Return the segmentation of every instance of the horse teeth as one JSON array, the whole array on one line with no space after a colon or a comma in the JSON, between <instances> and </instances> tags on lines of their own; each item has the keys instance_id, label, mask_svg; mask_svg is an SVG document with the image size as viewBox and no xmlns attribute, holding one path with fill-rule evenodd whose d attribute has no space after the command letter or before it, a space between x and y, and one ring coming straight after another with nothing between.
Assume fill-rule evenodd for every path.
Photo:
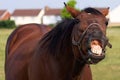
<instances>
[{"instance_id":1,"label":"horse teeth","mask_svg":"<svg viewBox=\"0 0 120 80\"><path fill-rule=\"evenodd\" d=\"M97 46L92 47L91 50L92 52L98 55L100 55L102 52L102 48L101 47L97 45Z\"/></svg>"}]
</instances>

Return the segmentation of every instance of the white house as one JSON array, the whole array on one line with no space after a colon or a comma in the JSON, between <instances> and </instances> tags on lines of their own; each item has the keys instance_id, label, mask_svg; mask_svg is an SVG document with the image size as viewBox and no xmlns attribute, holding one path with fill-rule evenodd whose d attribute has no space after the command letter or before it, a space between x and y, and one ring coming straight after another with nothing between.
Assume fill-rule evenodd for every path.
<instances>
[{"instance_id":1,"label":"white house","mask_svg":"<svg viewBox=\"0 0 120 80\"><path fill-rule=\"evenodd\" d=\"M42 19L43 19L42 22L43 20L43 24L49 25L50 24L55 24L60 21L62 20L60 14L61 16L61 10L63 9L51 9L47 7L46 9L45 7L45 13Z\"/></svg>"},{"instance_id":2,"label":"white house","mask_svg":"<svg viewBox=\"0 0 120 80\"><path fill-rule=\"evenodd\" d=\"M20 25L30 23L38 23L38 24L42 23L41 20L44 13L44 10L42 9L16 9L11 16L11 20L14 20L16 24L16 25Z\"/></svg>"},{"instance_id":3,"label":"white house","mask_svg":"<svg viewBox=\"0 0 120 80\"><path fill-rule=\"evenodd\" d=\"M120 4L119 6L111 10L109 14L110 21L110 25L115 25L113 26L118 25L120 25Z\"/></svg>"}]
</instances>

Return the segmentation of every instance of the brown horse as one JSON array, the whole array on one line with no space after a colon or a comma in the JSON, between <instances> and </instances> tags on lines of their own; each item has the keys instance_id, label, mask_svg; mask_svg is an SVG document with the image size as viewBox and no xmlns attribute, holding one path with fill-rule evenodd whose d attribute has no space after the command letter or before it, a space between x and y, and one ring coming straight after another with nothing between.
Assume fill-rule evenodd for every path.
<instances>
[{"instance_id":1,"label":"brown horse","mask_svg":"<svg viewBox=\"0 0 120 80\"><path fill-rule=\"evenodd\" d=\"M19 27L15 30L12 33L9 37L8 40L6 47L6 59L7 63L6 61L7 66L6 64L7 68L5 70L7 71L5 71L6 73L6 80L28 80L27 72L25 72L27 69L28 63L33 55L33 49L34 51L35 47L33 47L36 46L39 40L46 32L50 31L50 27L49 26L34 24L25 24L27 25L23 25ZM12 55L10 54L15 55L17 54L19 58L20 57L25 56L26 54L28 55L26 59L26 57L23 59L22 57L21 62L24 66L20 66L22 65L18 63L18 64L15 65L18 67L12 66L12 68L9 68L11 67L7 65L9 64L10 65L11 63L9 62L8 64L9 57L10 58L12 58L12 56L8 56L8 55ZM86 63L86 66L85 66L81 75L81 78L82 76L85 80L92 79L91 75L91 71L89 66ZM23 49L26 48L28 48L25 50L23 51L24 50L21 50L17 52L11 52L15 47L16 49L14 50L19 50L16 48L20 48L23 47ZM19 43L19 45L21 41L27 44L25 45L27 46L18 45L20 46L14 46ZM28 41L31 38L33 39L30 43L29 45ZM11 64L14 64L16 63L16 60L15 60L11 62L13 63ZM30 52L28 52L26 50L29 49L32 49L28 51ZM23 40L26 39L24 38L29 39L27 40ZM13 71L11 73L10 69L11 70ZM35 46L29 46L31 45L33 45ZM13 60L15 58L14 56ZM86 76L83 75L85 74ZM33 36L34 38L32 38ZM26 52L23 52L25 51L26 51ZM34 37L35 36L37 37Z\"/></svg>"},{"instance_id":2,"label":"brown horse","mask_svg":"<svg viewBox=\"0 0 120 80\"><path fill-rule=\"evenodd\" d=\"M6 62L5 66L6 80L29 80L28 77L27 71L28 65L29 62L33 55L33 51L35 50L35 46L36 46L38 42L45 33L51 30L51 28L49 26L36 24L28 24L20 26L16 29L16 31L15 29L9 37L6 45ZM92 79L90 67L86 64L81 75L81 77L85 79L85 80ZM16 58L16 57L18 57L21 57L20 62L21 63L17 62ZM20 49L22 48L22 50L18 50ZM15 55L17 56L15 57L12 56L16 56ZM27 46L22 46L25 45ZM25 56L27 57L22 57ZM22 64L23 66L20 65ZM17 53L16 51L17 49ZM19 46L16 46L17 45ZM84 76L85 75L87 76Z\"/></svg>"},{"instance_id":3,"label":"brown horse","mask_svg":"<svg viewBox=\"0 0 120 80\"><path fill-rule=\"evenodd\" d=\"M48 32L46 31L48 30L40 30L41 28L36 29L32 27L34 25L28 25L31 26L31 29L27 27L22 27L26 29L22 29L24 30L18 28L12 33L8 40L6 50L6 61L5 68L6 80L92 80L91 70L90 69L89 65L98 63L100 61L105 58L105 48L107 44L110 48L111 46L106 36L106 27L108 22L105 16L108 14L108 9L104 10L106 11L101 11L101 12L93 8L87 8L81 11L81 12L74 9L66 5L67 10L69 11L74 18L75 19L68 19L64 20L56 26L56 27L46 34L44 35L44 32L44 31ZM41 39L40 39L42 35L43 35L45 36ZM42 31L43 33L40 32Z\"/></svg>"},{"instance_id":4,"label":"brown horse","mask_svg":"<svg viewBox=\"0 0 120 80\"><path fill-rule=\"evenodd\" d=\"M16 29L15 29L9 37L6 45L6 57L5 70L6 80L28 80L27 73L27 67L30 60L33 55L33 53L39 40L41 39L44 34L51 30L51 28L49 26L36 24L28 24L20 26Z\"/></svg>"}]
</instances>

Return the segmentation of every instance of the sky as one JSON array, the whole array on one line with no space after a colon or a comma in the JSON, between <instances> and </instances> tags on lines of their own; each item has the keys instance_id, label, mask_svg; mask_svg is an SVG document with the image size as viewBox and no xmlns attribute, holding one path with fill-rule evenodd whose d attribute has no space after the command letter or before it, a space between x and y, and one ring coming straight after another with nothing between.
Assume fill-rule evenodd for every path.
<instances>
[{"instance_id":1,"label":"sky","mask_svg":"<svg viewBox=\"0 0 120 80\"><path fill-rule=\"evenodd\" d=\"M16 9L28 9L41 8L45 8L43 7L48 6L52 8L63 8L64 6L63 2L67 2L69 0L0 0L0 9L6 9L11 12L12 12ZM77 3L76 7L80 9L82 9L88 7L110 7L110 11L111 10L119 5L120 5L120 0L76 0L77 2Z\"/></svg>"}]
</instances>

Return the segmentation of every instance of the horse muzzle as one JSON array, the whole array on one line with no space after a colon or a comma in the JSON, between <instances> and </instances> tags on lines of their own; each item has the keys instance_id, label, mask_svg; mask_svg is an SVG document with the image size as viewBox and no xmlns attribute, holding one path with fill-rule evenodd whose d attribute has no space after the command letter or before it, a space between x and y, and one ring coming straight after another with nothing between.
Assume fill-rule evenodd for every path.
<instances>
[{"instance_id":1,"label":"horse muzzle","mask_svg":"<svg viewBox=\"0 0 120 80\"><path fill-rule=\"evenodd\" d=\"M112 46L108 41L108 40L103 43L102 41L95 39L94 39L90 41L90 48L88 50L89 58L88 59L89 63L94 64L98 63L99 62L105 58L105 47L107 46L111 48ZM105 43L106 43L106 44L105 45ZM104 45L103 46L103 44L104 44Z\"/></svg>"}]
</instances>

